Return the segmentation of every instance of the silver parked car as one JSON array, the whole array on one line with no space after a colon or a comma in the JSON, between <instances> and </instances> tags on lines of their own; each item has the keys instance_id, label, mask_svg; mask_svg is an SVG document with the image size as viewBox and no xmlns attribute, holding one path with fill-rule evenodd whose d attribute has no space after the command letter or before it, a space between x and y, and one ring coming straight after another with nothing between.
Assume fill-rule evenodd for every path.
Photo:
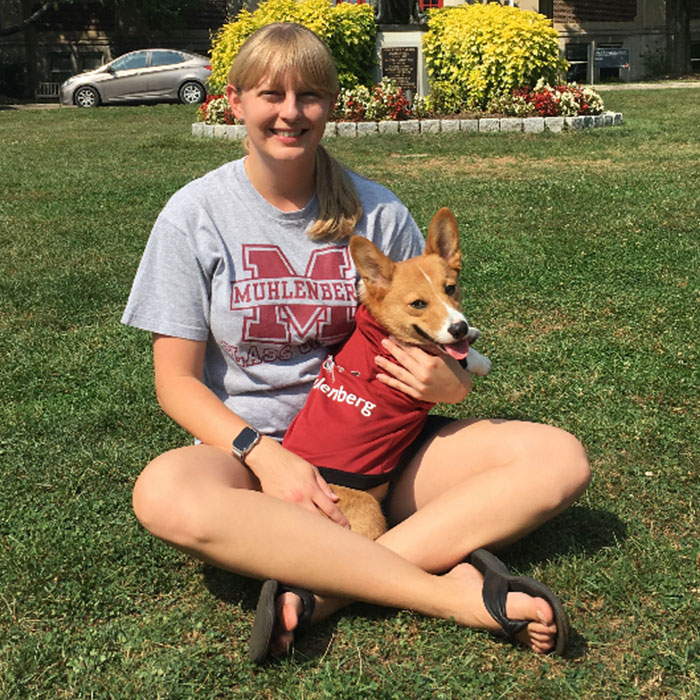
<instances>
[{"instance_id":1,"label":"silver parked car","mask_svg":"<svg viewBox=\"0 0 700 700\"><path fill-rule=\"evenodd\" d=\"M76 105L80 107L93 107L103 104L131 101L164 101L177 100L186 104L202 103L206 97L206 82L212 72L209 58L182 51L165 49L147 49L128 53L96 69L71 77L61 85L60 102L64 105Z\"/></svg>"}]
</instances>

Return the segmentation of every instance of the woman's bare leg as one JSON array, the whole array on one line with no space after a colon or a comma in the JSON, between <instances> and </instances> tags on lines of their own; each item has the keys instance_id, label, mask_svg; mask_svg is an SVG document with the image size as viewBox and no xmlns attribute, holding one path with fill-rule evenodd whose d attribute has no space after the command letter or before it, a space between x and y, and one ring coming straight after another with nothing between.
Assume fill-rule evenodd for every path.
<instances>
[{"instance_id":1,"label":"woman's bare leg","mask_svg":"<svg viewBox=\"0 0 700 700\"><path fill-rule=\"evenodd\" d=\"M412 461L395 488L391 504L391 520L398 523L377 541L426 571L441 572L452 568L478 547L497 548L516 541L563 510L580 496L588 482L590 474L585 452L577 440L563 431L544 425L511 421L478 420L474 421L457 421L442 429ZM280 610L280 644L289 643L297 619L298 599L288 593L282 602L288 608ZM347 601L319 597L315 619L321 619L343 606ZM482 578L475 570L470 575ZM546 604L540 610L550 610Z\"/></svg>"},{"instance_id":2,"label":"woman's bare leg","mask_svg":"<svg viewBox=\"0 0 700 700\"><path fill-rule=\"evenodd\" d=\"M456 421L440 430L415 458L397 483L391 503L391 519L398 524L384 536L381 542L427 571L445 571L479 547L499 548L518 540L565 509L579 497L588 484L590 473L585 452L579 441L566 432L546 425L515 421L475 420Z\"/></svg>"},{"instance_id":3,"label":"woman's bare leg","mask_svg":"<svg viewBox=\"0 0 700 700\"><path fill-rule=\"evenodd\" d=\"M483 607L480 580L468 565L461 565L444 577L430 574L397 553L345 530L322 517L255 491L256 480L229 455L215 448L196 446L173 451L156 459L144 470L134 489L134 509L141 522L155 535L200 559L232 571L261 578L274 578L319 592L329 598L355 599L393 607L408 608L431 616L454 619L467 626L494 629L495 625ZM532 647L537 648L537 634L546 638L552 619L545 602L519 594L510 594L507 603L508 614L542 622L530 626L533 630Z\"/></svg>"},{"instance_id":4,"label":"woman's bare leg","mask_svg":"<svg viewBox=\"0 0 700 700\"><path fill-rule=\"evenodd\" d=\"M454 596L454 583L443 583L440 577L425 572L388 549L339 526L322 516L254 490L254 482L231 456L213 447L195 446L169 452L153 461L140 476L134 490L134 509L141 522L155 535L201 560L231 571L259 578L274 578L328 595L342 596L389 606L412 608L432 616L457 618L467 625L478 621Z\"/></svg>"}]
</instances>

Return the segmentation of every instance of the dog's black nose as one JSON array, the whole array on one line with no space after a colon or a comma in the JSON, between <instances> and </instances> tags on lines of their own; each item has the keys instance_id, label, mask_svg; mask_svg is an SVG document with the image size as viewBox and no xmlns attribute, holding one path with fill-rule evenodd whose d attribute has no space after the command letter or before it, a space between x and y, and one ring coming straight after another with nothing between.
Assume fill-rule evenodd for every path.
<instances>
[{"instance_id":1,"label":"dog's black nose","mask_svg":"<svg viewBox=\"0 0 700 700\"><path fill-rule=\"evenodd\" d=\"M459 321L459 322L451 324L448 329L448 331L455 340L459 340L465 337L469 330L468 324L464 321Z\"/></svg>"}]
</instances>

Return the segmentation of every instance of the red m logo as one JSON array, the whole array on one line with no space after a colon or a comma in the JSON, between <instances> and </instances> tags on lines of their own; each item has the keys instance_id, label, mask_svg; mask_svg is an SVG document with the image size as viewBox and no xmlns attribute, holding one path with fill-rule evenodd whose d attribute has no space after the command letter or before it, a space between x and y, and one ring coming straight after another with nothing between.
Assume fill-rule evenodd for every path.
<instances>
[{"instance_id":1,"label":"red m logo","mask_svg":"<svg viewBox=\"0 0 700 700\"><path fill-rule=\"evenodd\" d=\"M303 274L298 274L277 245L243 245L243 267L249 277L232 282L230 307L232 311L242 311L245 315L242 342L290 343L316 339L323 344L333 344L345 338L352 329L352 320L356 303L355 278L347 246L331 246L313 251Z\"/></svg>"}]
</instances>

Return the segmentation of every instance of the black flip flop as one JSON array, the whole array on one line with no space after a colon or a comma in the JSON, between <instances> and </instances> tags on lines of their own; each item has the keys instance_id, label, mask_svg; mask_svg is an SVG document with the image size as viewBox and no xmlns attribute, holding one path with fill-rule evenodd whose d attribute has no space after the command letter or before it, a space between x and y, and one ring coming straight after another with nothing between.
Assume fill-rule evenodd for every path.
<instances>
[{"instance_id":1,"label":"black flip flop","mask_svg":"<svg viewBox=\"0 0 700 700\"><path fill-rule=\"evenodd\" d=\"M523 576L511 576L505 564L493 554L484 549L477 549L470 556L468 561L485 577L482 592L483 601L488 612L501 627L505 636L515 642L515 635L527 626L530 620L513 620L507 617L505 611L507 592L523 592L529 595L545 599L552 609L557 630L557 635L552 653L562 656L568 644L569 634L569 623L561 601L547 586L532 578Z\"/></svg>"},{"instance_id":2,"label":"black flip flop","mask_svg":"<svg viewBox=\"0 0 700 700\"><path fill-rule=\"evenodd\" d=\"M291 592L299 596L302 602L302 610L295 633L309 627L315 604L315 599L312 593L304 589L287 586L273 579L268 579L263 583L259 597L252 631L249 639L248 656L253 663L261 664L269 657L273 630L276 617L276 599L285 592Z\"/></svg>"}]
</instances>

